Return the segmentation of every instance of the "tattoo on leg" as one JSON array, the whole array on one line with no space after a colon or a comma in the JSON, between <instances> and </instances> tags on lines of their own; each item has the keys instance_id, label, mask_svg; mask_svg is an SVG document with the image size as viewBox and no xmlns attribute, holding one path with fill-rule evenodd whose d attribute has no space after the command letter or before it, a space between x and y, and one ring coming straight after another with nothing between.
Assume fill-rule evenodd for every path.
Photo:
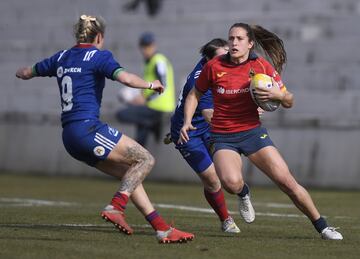
<instances>
[{"instance_id":1,"label":"tattoo on leg","mask_svg":"<svg viewBox=\"0 0 360 259\"><path fill-rule=\"evenodd\" d=\"M134 145L127 148L126 159L131 162L131 165L126 173L123 178L119 187L119 191L126 191L132 193L139 184L141 183L152 168L154 164L154 159L149 152L139 145Z\"/></svg>"}]
</instances>

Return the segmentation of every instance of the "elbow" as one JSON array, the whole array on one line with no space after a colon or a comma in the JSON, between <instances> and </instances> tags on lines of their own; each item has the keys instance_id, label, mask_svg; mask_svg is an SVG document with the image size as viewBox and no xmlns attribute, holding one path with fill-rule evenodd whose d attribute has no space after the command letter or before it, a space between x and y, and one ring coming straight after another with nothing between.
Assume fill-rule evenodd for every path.
<instances>
[{"instance_id":1,"label":"elbow","mask_svg":"<svg viewBox=\"0 0 360 259\"><path fill-rule=\"evenodd\" d=\"M282 106L287 109L292 108L293 107L293 103L282 103Z\"/></svg>"},{"instance_id":2,"label":"elbow","mask_svg":"<svg viewBox=\"0 0 360 259\"><path fill-rule=\"evenodd\" d=\"M211 122L211 120L213 116L213 109L206 109L202 110L202 115L206 121L207 122L210 124Z\"/></svg>"},{"instance_id":3,"label":"elbow","mask_svg":"<svg viewBox=\"0 0 360 259\"><path fill-rule=\"evenodd\" d=\"M289 109L287 108L292 108L294 103L294 97L292 93L288 92L286 92L285 96L282 102L281 103L281 104L283 107Z\"/></svg>"}]
</instances>

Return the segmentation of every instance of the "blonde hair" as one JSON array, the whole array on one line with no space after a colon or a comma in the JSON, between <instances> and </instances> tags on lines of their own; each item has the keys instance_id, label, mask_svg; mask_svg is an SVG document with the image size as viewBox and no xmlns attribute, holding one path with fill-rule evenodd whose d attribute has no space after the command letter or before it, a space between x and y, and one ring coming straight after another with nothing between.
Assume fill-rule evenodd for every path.
<instances>
[{"instance_id":1,"label":"blonde hair","mask_svg":"<svg viewBox=\"0 0 360 259\"><path fill-rule=\"evenodd\" d=\"M99 16L91 16L83 14L79 18L78 22L74 25L74 35L77 42L78 43L93 43L97 34L100 33L104 36L106 24L103 18Z\"/></svg>"}]
</instances>

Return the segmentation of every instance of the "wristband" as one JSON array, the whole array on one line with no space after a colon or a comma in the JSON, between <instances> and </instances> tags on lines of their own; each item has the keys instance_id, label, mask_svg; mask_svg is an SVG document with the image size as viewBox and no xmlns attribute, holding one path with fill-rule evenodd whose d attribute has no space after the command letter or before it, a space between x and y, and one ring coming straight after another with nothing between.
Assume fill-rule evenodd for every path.
<instances>
[{"instance_id":1,"label":"wristband","mask_svg":"<svg viewBox=\"0 0 360 259\"><path fill-rule=\"evenodd\" d=\"M152 90L154 85L152 82L149 82L149 86L148 89Z\"/></svg>"}]
</instances>

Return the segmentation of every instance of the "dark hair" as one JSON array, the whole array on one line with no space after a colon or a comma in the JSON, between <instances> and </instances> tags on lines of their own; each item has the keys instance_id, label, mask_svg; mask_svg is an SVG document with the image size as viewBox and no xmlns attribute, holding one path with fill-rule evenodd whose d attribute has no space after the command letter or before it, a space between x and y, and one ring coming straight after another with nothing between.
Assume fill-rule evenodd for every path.
<instances>
[{"instance_id":1,"label":"dark hair","mask_svg":"<svg viewBox=\"0 0 360 259\"><path fill-rule=\"evenodd\" d=\"M228 42L225 40L221 38L215 38L210 41L203 46L201 47L200 52L201 55L209 60L213 58L216 54L216 50L222 47L224 47L228 45Z\"/></svg>"},{"instance_id":2,"label":"dark hair","mask_svg":"<svg viewBox=\"0 0 360 259\"><path fill-rule=\"evenodd\" d=\"M281 73L285 64L287 60L287 55L284 46L283 41L274 33L269 31L262 27L258 25L251 25L244 23L234 23L230 28L230 30L235 27L240 27L246 30L249 41L254 41L254 49L261 55L265 58L272 63L277 72Z\"/></svg>"},{"instance_id":3,"label":"dark hair","mask_svg":"<svg viewBox=\"0 0 360 259\"><path fill-rule=\"evenodd\" d=\"M143 47L148 46L154 43L155 41L155 35L151 32L145 32L141 34L139 38L139 46Z\"/></svg>"}]
</instances>

